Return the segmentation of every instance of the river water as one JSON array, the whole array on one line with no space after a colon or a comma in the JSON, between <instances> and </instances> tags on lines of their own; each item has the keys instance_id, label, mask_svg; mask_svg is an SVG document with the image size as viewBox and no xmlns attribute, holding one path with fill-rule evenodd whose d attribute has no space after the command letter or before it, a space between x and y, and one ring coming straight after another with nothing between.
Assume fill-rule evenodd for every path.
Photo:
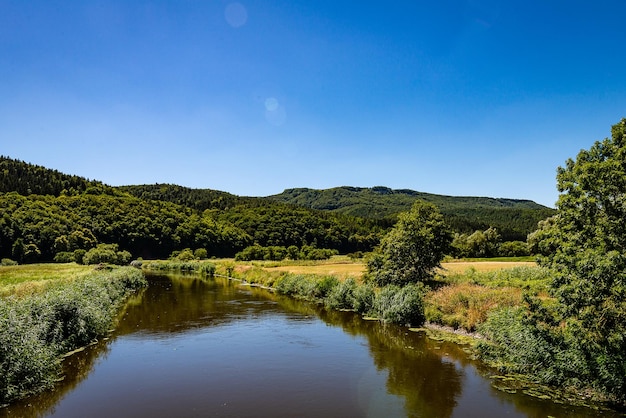
<instances>
[{"instance_id":1,"label":"river water","mask_svg":"<svg viewBox=\"0 0 626 418\"><path fill-rule=\"evenodd\" d=\"M248 287L226 279L202 280L194 276L150 276L150 286L130 301L116 331L109 338L67 358L64 363L65 377L54 390L0 410L2 417L346 417L612 417L618 414L561 405L519 393L512 394L494 389L477 364L457 345L430 340L421 333L364 320L350 312L327 311L321 307L278 296L262 289Z\"/></svg>"}]
</instances>

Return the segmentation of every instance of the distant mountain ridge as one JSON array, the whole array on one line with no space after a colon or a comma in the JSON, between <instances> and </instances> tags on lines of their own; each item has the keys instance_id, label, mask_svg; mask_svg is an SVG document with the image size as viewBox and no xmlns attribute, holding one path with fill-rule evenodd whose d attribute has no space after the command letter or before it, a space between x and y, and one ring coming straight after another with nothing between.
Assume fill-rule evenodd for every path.
<instances>
[{"instance_id":1,"label":"distant mountain ridge","mask_svg":"<svg viewBox=\"0 0 626 418\"><path fill-rule=\"evenodd\" d=\"M517 239L524 240L526 235L537 227L537 222L554 214L555 210L544 206L530 200L502 198L478 197L463 196L457 197L420 192L408 189L396 190L382 186L368 188L360 187L343 186L327 189L293 188L276 195L268 196L269 199L314 209L334 212L353 216L378 219L395 218L398 213L408 211L416 200L423 200L436 205L454 229L463 233L495 226L505 239Z\"/></svg>"},{"instance_id":2,"label":"distant mountain ridge","mask_svg":"<svg viewBox=\"0 0 626 418\"><path fill-rule=\"evenodd\" d=\"M521 199L439 195L407 189L393 189L382 186L377 186L369 188L362 187L343 186L327 189L293 188L287 189L280 194L268 196L268 198L284 202L321 210L331 210L358 216L364 216L382 218L408 210L415 200L421 200L433 203L441 207L464 207L468 205L474 205L478 207L532 209L550 209L531 200ZM376 212L372 212L372 207L376 208Z\"/></svg>"}]
</instances>

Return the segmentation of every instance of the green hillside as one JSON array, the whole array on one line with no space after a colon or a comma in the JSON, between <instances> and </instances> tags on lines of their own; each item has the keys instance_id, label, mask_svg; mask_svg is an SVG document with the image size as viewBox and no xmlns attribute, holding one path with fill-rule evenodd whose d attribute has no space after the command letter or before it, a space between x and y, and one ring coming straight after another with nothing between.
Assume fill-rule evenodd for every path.
<instances>
[{"instance_id":1,"label":"green hillside","mask_svg":"<svg viewBox=\"0 0 626 418\"><path fill-rule=\"evenodd\" d=\"M5 157L0 157L0 257L15 258L21 262L51 261L58 253L89 249L98 243L116 244L136 257L166 257L173 251L189 248L207 250L210 256L231 256L252 243L267 246L311 246L336 250L342 253L373 250L388 228L394 224L397 214L409 210L414 200L421 199L437 205L455 232L470 232L496 227L503 240L525 240L528 233L536 229L537 222L553 214L553 210L526 200L442 196L406 190L394 190L383 187L368 188L340 187L326 190L290 189L279 195L267 197L242 197L212 189L193 189L175 185L162 184L116 187Z\"/></svg>"},{"instance_id":2,"label":"green hillside","mask_svg":"<svg viewBox=\"0 0 626 418\"><path fill-rule=\"evenodd\" d=\"M287 189L281 194L269 196L270 199L316 209L362 217L379 219L394 218L400 212L408 211L414 202L419 199L435 204L444 215L451 226L458 232L470 232L495 226L505 240L525 240L526 235L536 229L537 222L554 214L554 210L529 200L480 197L459 197L430 194L406 189L396 190L385 187L362 188L345 186L321 190L302 188Z\"/></svg>"}]
</instances>

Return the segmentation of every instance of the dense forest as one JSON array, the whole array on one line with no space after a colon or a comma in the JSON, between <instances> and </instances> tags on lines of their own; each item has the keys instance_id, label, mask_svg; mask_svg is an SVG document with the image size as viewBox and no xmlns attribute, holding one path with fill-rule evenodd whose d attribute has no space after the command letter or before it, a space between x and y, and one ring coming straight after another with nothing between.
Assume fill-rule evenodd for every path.
<instances>
[{"instance_id":1,"label":"dense forest","mask_svg":"<svg viewBox=\"0 0 626 418\"><path fill-rule=\"evenodd\" d=\"M390 227L395 223L397 214L409 208L417 198L433 202L440 209L453 231L469 234L492 227L496 228L502 241L525 240L527 234L536 229L537 222L552 214L552 210L528 201L479 198L457 198L425 194L406 190L396 191L385 188L362 189L346 187L321 191L294 189L285 192L283 198L275 196L265 198L243 197L220 191L163 184L114 187L6 157L0 157L0 256L22 262L52 261L56 254L88 250L99 244L117 244L121 250L128 251L135 257L162 258L182 249L205 249L209 256L232 256L250 245L325 248L347 253L371 251Z\"/></svg>"},{"instance_id":2,"label":"dense forest","mask_svg":"<svg viewBox=\"0 0 626 418\"><path fill-rule=\"evenodd\" d=\"M480 197L459 197L431 194L406 189L396 190L385 187L362 188L345 186L321 190L302 188L288 189L277 195L269 196L270 199L316 209L360 217L379 219L391 219L393 224L399 213L408 212L417 199L434 204L444 216L447 222L457 233L471 233L477 230L485 230L491 227L496 228L504 241L526 240L527 234L535 230L538 222L554 214L554 210L529 200Z\"/></svg>"}]
</instances>

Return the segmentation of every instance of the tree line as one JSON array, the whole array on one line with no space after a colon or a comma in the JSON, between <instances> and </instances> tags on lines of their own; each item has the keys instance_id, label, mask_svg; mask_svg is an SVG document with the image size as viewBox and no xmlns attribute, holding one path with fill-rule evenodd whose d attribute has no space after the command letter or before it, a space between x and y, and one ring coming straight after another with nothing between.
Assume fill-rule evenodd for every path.
<instances>
[{"instance_id":1,"label":"tree line","mask_svg":"<svg viewBox=\"0 0 626 418\"><path fill-rule=\"evenodd\" d=\"M268 198L239 197L228 193L207 189L192 189L180 186L163 184L115 187L4 157L0 157L0 257L22 262L38 262L58 260L78 259L98 244L117 244L120 251L128 251L134 257L165 258L173 252L188 248L206 250L209 256L219 257L232 256L250 246L329 249L343 254L371 252L379 243L381 239L397 221L397 217L360 217L341 212L315 209ZM445 220L458 235L451 254L462 256L510 255L511 251L504 251L510 235L497 228L496 243L481 238L495 236L483 233L494 229L480 218L486 209L477 208L475 213L465 205L467 198L460 198L459 213L474 213L475 221L455 221L456 217L444 215ZM516 216L527 222L541 212L525 203ZM385 196L391 189L379 188L373 192ZM406 199L414 196L400 193L399 197ZM501 211L503 221L508 217Z\"/></svg>"}]
</instances>

